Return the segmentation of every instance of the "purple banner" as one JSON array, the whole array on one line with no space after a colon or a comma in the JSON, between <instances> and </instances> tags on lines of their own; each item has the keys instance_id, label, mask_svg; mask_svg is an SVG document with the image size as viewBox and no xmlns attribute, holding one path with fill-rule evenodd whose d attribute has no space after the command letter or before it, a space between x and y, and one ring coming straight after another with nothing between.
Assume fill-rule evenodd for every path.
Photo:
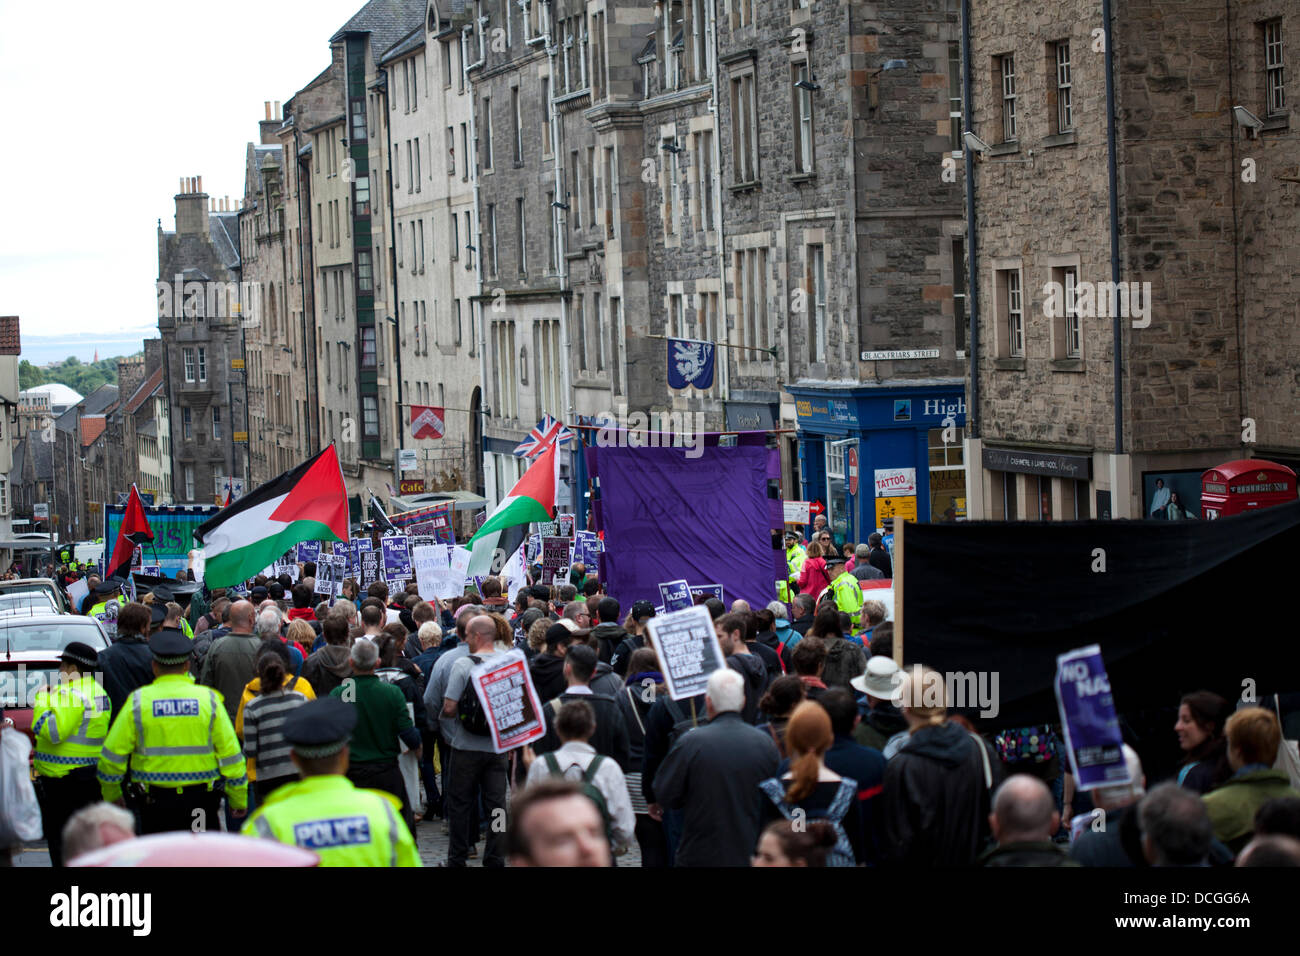
<instances>
[{"instance_id":1,"label":"purple banner","mask_svg":"<svg viewBox=\"0 0 1300 956\"><path fill-rule=\"evenodd\" d=\"M1082 790L1127 783L1129 775L1122 751L1122 738L1110 685L1099 646L1091 645L1058 656L1055 689L1070 761L1078 789Z\"/></svg>"},{"instance_id":2,"label":"purple banner","mask_svg":"<svg viewBox=\"0 0 1300 956\"><path fill-rule=\"evenodd\" d=\"M605 533L600 575L612 596L627 604L643 598L658 603L660 582L684 579L721 585L728 596L743 599L758 608L776 599L775 584L783 565L783 552L773 553L773 529L781 528L781 502L775 499L776 525L768 495L768 481L774 462L779 476L779 458L759 443L720 448L714 440L694 449L670 448L588 447L588 473L599 482L599 499L593 510L598 528Z\"/></svg>"}]
</instances>

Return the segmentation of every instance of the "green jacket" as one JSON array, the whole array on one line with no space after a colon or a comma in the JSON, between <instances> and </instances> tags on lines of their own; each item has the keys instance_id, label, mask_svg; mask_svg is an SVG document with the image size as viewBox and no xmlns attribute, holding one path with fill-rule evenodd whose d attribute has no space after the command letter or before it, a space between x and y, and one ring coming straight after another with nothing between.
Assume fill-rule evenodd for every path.
<instances>
[{"instance_id":1,"label":"green jacket","mask_svg":"<svg viewBox=\"0 0 1300 956\"><path fill-rule=\"evenodd\" d=\"M358 789L343 775L311 776L277 788L242 827L243 835L271 839L317 852L322 866L419 867L421 863L410 831L400 817L400 801L391 795L377 790Z\"/></svg>"},{"instance_id":2,"label":"green jacket","mask_svg":"<svg viewBox=\"0 0 1300 956\"><path fill-rule=\"evenodd\" d=\"M1270 768L1252 771L1235 776L1203 797L1216 837L1237 854L1250 840L1253 834L1255 814L1262 804L1277 797L1300 797L1299 793L1290 786L1286 772Z\"/></svg>"},{"instance_id":3,"label":"green jacket","mask_svg":"<svg viewBox=\"0 0 1300 956\"><path fill-rule=\"evenodd\" d=\"M347 677L329 694L357 707L358 724L351 737L350 758L352 763L396 760L399 754L399 733L414 726L405 697L398 687L370 674Z\"/></svg>"}]
</instances>

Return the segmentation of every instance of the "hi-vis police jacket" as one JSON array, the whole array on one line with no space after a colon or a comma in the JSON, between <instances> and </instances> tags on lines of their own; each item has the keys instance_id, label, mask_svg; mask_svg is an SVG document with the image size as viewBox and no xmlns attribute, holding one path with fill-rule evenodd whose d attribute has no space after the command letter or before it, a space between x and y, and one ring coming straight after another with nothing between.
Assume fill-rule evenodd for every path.
<instances>
[{"instance_id":1,"label":"hi-vis police jacket","mask_svg":"<svg viewBox=\"0 0 1300 956\"><path fill-rule=\"evenodd\" d=\"M220 694L214 689L197 685L189 674L162 674L151 683L133 691L110 727L98 764L98 774L104 799L113 802L121 797L122 783L129 760L132 780L150 787L178 788L198 784L213 785L220 775L226 777L226 793L233 810L247 807L247 783L245 758Z\"/></svg>"},{"instance_id":2,"label":"hi-vis police jacket","mask_svg":"<svg viewBox=\"0 0 1300 956\"><path fill-rule=\"evenodd\" d=\"M309 777L277 788L247 821L241 831L244 836L262 837L317 852L322 866L420 867L421 863L412 836L399 814L401 802L386 792L357 788L341 774Z\"/></svg>"},{"instance_id":3,"label":"hi-vis police jacket","mask_svg":"<svg viewBox=\"0 0 1300 956\"><path fill-rule=\"evenodd\" d=\"M78 767L93 767L97 764L110 720L111 706L107 693L90 674L84 674L71 681L61 681L57 686L40 690L34 697L32 730L36 741L34 768L38 774L48 777L62 777Z\"/></svg>"}]
</instances>

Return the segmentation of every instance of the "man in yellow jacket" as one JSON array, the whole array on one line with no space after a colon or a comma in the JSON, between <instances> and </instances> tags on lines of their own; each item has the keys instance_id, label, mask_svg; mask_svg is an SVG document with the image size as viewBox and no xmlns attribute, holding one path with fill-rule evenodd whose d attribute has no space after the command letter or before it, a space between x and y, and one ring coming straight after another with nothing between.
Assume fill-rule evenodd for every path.
<instances>
[{"instance_id":1,"label":"man in yellow jacket","mask_svg":"<svg viewBox=\"0 0 1300 956\"><path fill-rule=\"evenodd\" d=\"M789 574L789 582L791 586L795 585L803 568L804 563L807 557L806 550L800 545L798 533L793 530L787 530L785 534L786 555Z\"/></svg>"},{"instance_id":2,"label":"man in yellow jacket","mask_svg":"<svg viewBox=\"0 0 1300 956\"><path fill-rule=\"evenodd\" d=\"M859 580L845 569L844 558L834 557L827 560L828 570L831 577L830 591L838 609L850 616L854 633L858 630L860 623L860 614L864 599Z\"/></svg>"},{"instance_id":3,"label":"man in yellow jacket","mask_svg":"<svg viewBox=\"0 0 1300 956\"><path fill-rule=\"evenodd\" d=\"M95 649L81 642L70 642L61 653L58 685L52 688L43 687L34 694L32 728L36 743L33 768L37 776L36 787L52 866L58 867L63 865L62 831L67 820L80 809L100 799L100 789L96 774L96 767L109 725L111 706L106 692L93 676L98 660Z\"/></svg>"},{"instance_id":4,"label":"man in yellow jacket","mask_svg":"<svg viewBox=\"0 0 1300 956\"><path fill-rule=\"evenodd\" d=\"M303 779L277 788L250 818L241 831L244 835L271 839L317 852L322 866L421 866L414 839L401 817L401 800L383 791L357 788L345 775L349 757L348 741L357 724L357 708L333 697L306 702L288 714L282 726L282 735L292 748L291 758Z\"/></svg>"},{"instance_id":5,"label":"man in yellow jacket","mask_svg":"<svg viewBox=\"0 0 1300 956\"><path fill-rule=\"evenodd\" d=\"M196 684L188 672L193 646L180 629L162 629L149 639L155 677L152 683L133 691L111 725L97 766L104 800L114 802L122 801L122 788L129 761L131 783L144 788L140 831L145 834L177 830L217 830L221 793L214 785L225 777L225 795L235 818L246 815L247 783L245 759L219 691Z\"/></svg>"}]
</instances>

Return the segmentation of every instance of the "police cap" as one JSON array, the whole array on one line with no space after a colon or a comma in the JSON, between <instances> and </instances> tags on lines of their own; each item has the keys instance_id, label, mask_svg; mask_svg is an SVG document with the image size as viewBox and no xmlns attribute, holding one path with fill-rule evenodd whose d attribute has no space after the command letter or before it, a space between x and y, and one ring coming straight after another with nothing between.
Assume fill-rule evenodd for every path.
<instances>
[{"instance_id":1,"label":"police cap","mask_svg":"<svg viewBox=\"0 0 1300 956\"><path fill-rule=\"evenodd\" d=\"M324 758L338 753L346 746L357 723L357 715L355 707L335 697L323 697L304 703L293 710L285 719L281 727L282 736L299 756L306 759Z\"/></svg>"},{"instance_id":2,"label":"police cap","mask_svg":"<svg viewBox=\"0 0 1300 956\"><path fill-rule=\"evenodd\" d=\"M149 638L149 646L155 660L160 664L167 666L183 664L190 659L193 649L193 644L179 628L164 628Z\"/></svg>"},{"instance_id":3,"label":"police cap","mask_svg":"<svg viewBox=\"0 0 1300 956\"><path fill-rule=\"evenodd\" d=\"M67 643L60 656L60 661L76 663L84 668L94 669L98 664L98 658L97 651L87 644L76 641Z\"/></svg>"},{"instance_id":4,"label":"police cap","mask_svg":"<svg viewBox=\"0 0 1300 956\"><path fill-rule=\"evenodd\" d=\"M98 596L106 596L111 594L120 590L124 582L121 578L114 576L106 579L96 586L93 593Z\"/></svg>"},{"instance_id":5,"label":"police cap","mask_svg":"<svg viewBox=\"0 0 1300 956\"><path fill-rule=\"evenodd\" d=\"M167 616L166 604L156 601L150 605L151 617L151 626L160 624L164 622Z\"/></svg>"}]
</instances>

